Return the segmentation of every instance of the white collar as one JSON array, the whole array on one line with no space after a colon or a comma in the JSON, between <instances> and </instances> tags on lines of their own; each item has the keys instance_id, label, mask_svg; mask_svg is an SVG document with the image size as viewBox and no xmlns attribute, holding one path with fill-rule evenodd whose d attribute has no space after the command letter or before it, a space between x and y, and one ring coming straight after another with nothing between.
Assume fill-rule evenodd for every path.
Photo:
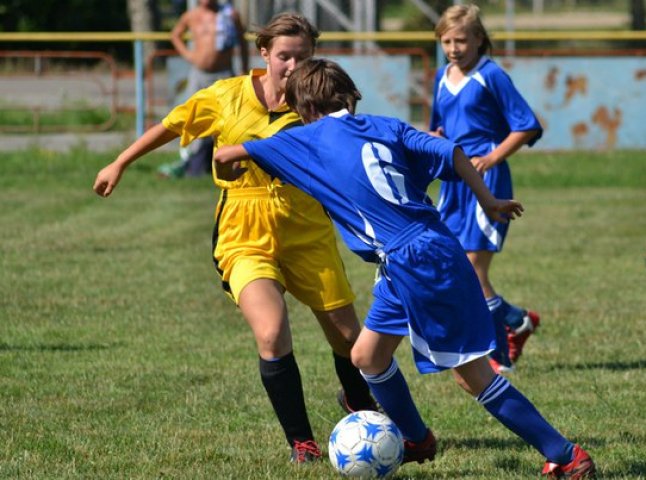
<instances>
[{"instance_id":1,"label":"white collar","mask_svg":"<svg viewBox=\"0 0 646 480\"><path fill-rule=\"evenodd\" d=\"M328 116L336 118L339 118L350 114L348 110L344 108L338 111L334 112L328 114Z\"/></svg>"}]
</instances>

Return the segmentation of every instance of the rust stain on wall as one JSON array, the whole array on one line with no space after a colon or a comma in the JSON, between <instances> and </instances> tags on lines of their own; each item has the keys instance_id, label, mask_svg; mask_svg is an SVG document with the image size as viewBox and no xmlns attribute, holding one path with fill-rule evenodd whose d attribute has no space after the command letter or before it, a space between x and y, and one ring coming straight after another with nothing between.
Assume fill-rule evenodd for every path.
<instances>
[{"instance_id":1,"label":"rust stain on wall","mask_svg":"<svg viewBox=\"0 0 646 480\"><path fill-rule=\"evenodd\" d=\"M622 121L622 111L618 108L613 109L613 115L611 116L610 111L604 106L600 106L595 111L592 118L592 122L598 125L607 135L606 141L604 145L606 149L614 149L617 141L617 131Z\"/></svg>"},{"instance_id":2,"label":"rust stain on wall","mask_svg":"<svg viewBox=\"0 0 646 480\"><path fill-rule=\"evenodd\" d=\"M589 128L586 122L578 122L573 124L571 128L571 132L573 139L575 145L579 146L584 144L585 137L589 134Z\"/></svg>"},{"instance_id":3,"label":"rust stain on wall","mask_svg":"<svg viewBox=\"0 0 646 480\"><path fill-rule=\"evenodd\" d=\"M574 76L568 75L566 78L566 89L564 101L564 104L568 104L575 95L579 94L583 96L587 95L588 87L588 82L587 78L583 75L578 76Z\"/></svg>"},{"instance_id":4,"label":"rust stain on wall","mask_svg":"<svg viewBox=\"0 0 646 480\"><path fill-rule=\"evenodd\" d=\"M556 67L551 67L548 72L545 78L544 83L546 90L550 91L555 89L557 82L557 77L559 73L559 69Z\"/></svg>"}]
</instances>

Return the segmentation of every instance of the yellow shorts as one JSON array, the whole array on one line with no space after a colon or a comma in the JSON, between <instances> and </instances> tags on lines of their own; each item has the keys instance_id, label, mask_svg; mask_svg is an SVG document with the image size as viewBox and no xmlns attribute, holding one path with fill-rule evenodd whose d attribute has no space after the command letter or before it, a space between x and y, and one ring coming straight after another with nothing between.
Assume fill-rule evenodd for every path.
<instances>
[{"instance_id":1,"label":"yellow shorts","mask_svg":"<svg viewBox=\"0 0 646 480\"><path fill-rule=\"evenodd\" d=\"M348 282L338 249L333 225L321 205L308 195L290 185L270 185L272 186L223 190L216 211L216 222L213 237L213 256L225 289L238 304L239 294L247 284L256 279L273 279L279 282L298 300L313 309L327 311L347 305L354 301L354 295Z\"/></svg>"}]
</instances>

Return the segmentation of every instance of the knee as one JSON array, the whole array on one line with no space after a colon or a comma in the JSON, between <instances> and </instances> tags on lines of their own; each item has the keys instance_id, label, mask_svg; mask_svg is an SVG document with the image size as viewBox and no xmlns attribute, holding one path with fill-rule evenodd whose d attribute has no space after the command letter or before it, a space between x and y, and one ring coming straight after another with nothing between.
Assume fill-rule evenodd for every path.
<instances>
[{"instance_id":1,"label":"knee","mask_svg":"<svg viewBox=\"0 0 646 480\"><path fill-rule=\"evenodd\" d=\"M364 348L359 344L355 344L351 352L351 360L354 366L356 367L365 374L376 375L385 371L390 365L392 361L392 356L382 354L381 352L375 351L368 348Z\"/></svg>"},{"instance_id":2,"label":"knee","mask_svg":"<svg viewBox=\"0 0 646 480\"><path fill-rule=\"evenodd\" d=\"M371 357L365 349L361 347L361 345L355 343L350 352L352 364L358 369L363 370L370 367L371 363Z\"/></svg>"},{"instance_id":3,"label":"knee","mask_svg":"<svg viewBox=\"0 0 646 480\"><path fill-rule=\"evenodd\" d=\"M269 330L265 330L261 332L256 332L255 338L259 355L263 358L268 359L279 358L291 352L292 350L292 345L289 337L280 334L280 331Z\"/></svg>"}]
</instances>

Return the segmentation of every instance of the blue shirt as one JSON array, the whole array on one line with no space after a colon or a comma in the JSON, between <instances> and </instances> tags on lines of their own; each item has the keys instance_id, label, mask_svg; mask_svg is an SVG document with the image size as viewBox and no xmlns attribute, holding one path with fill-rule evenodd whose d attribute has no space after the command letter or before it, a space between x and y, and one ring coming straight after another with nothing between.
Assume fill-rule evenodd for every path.
<instances>
[{"instance_id":1,"label":"blue shirt","mask_svg":"<svg viewBox=\"0 0 646 480\"><path fill-rule=\"evenodd\" d=\"M244 147L257 164L270 174L292 184L317 199L332 217L349 248L367 261L376 261L382 247L412 224L440 219L426 192L430 182L436 178L445 180L458 178L453 169L454 142L430 136L397 119L370 115L352 115L343 110L302 127L296 127L279 133L270 138L244 143Z\"/></svg>"},{"instance_id":2,"label":"blue shirt","mask_svg":"<svg viewBox=\"0 0 646 480\"><path fill-rule=\"evenodd\" d=\"M531 147L542 135L542 128L531 108L516 89L508 75L493 61L483 56L478 63L458 85L449 83L446 72L450 64L437 71L435 82L433 111L430 126L431 131L443 126L444 136L461 145L468 157L485 156L501 143L513 131L538 130L538 134L528 143Z\"/></svg>"}]
</instances>

